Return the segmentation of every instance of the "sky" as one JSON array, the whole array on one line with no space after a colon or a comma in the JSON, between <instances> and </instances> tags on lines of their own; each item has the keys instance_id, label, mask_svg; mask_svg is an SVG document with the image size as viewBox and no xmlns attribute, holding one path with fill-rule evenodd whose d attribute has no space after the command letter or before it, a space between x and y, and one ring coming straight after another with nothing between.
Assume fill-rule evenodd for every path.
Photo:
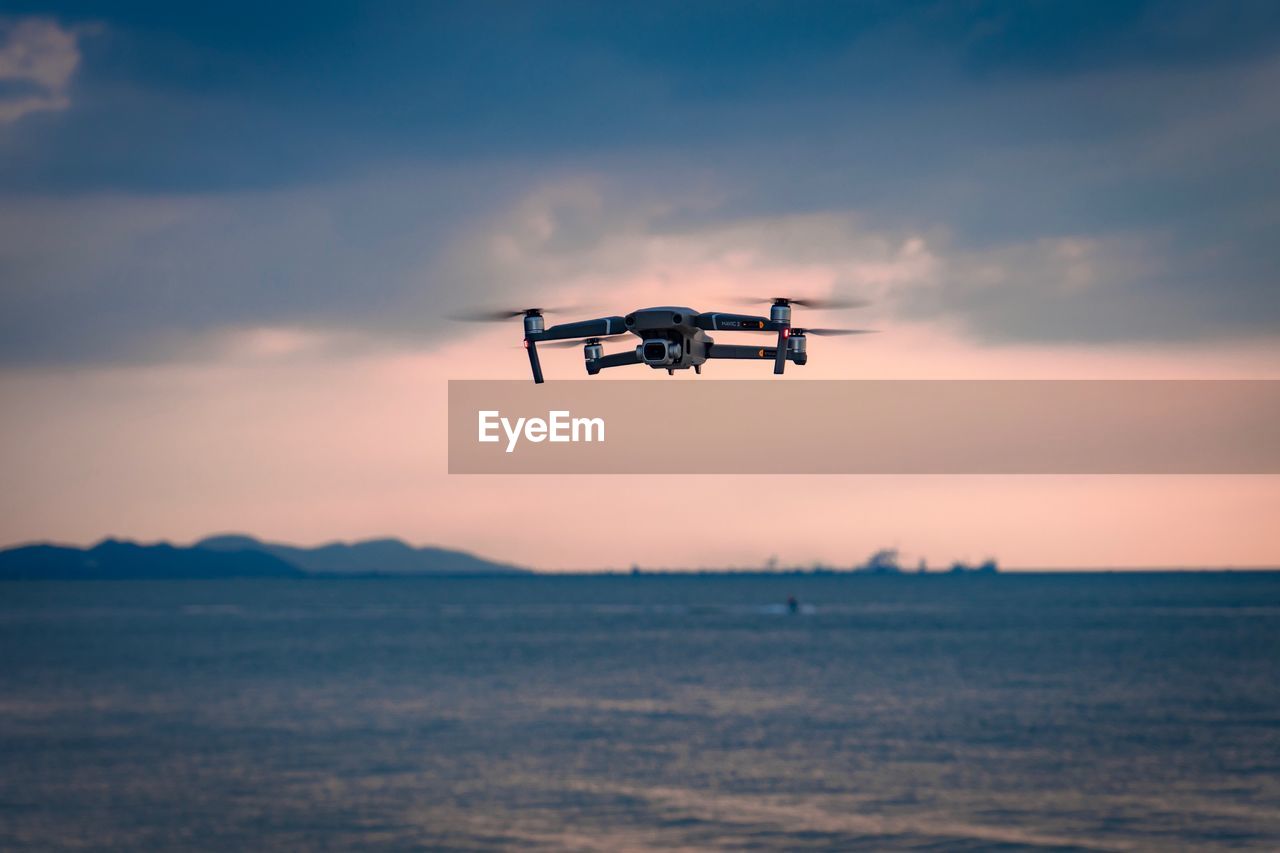
<instances>
[{"instance_id":1,"label":"sky","mask_svg":"<svg viewBox=\"0 0 1280 853\"><path fill-rule=\"evenodd\" d=\"M855 295L872 303L861 311L814 315L811 324L874 326L881 334L811 343L807 378L1280 378L1280 6L1271 2L1170 2L330 4L7 3L0 15L0 481L0 542L91 542L105 535L183 541L229 529L302 544L388 534L548 569L783 564L851 564L882 545L934 563L991 556L1019 567L1280 565L1280 537L1270 529L1280 485L1277 477L781 477L800 501L656 517L636 510L583 515L584 507L650 506L672 487L665 479L451 477L445 472L444 399L447 379L524 377L518 329L455 323L447 315L472 307L582 303L612 314L655 303L711 309L738 295ZM715 477L704 483L710 495L776 492L779 477ZM572 350L543 358L549 379L582 377L580 356ZM757 378L750 364L714 364L718 379ZM692 381L647 371L601 381Z\"/></svg>"}]
</instances>

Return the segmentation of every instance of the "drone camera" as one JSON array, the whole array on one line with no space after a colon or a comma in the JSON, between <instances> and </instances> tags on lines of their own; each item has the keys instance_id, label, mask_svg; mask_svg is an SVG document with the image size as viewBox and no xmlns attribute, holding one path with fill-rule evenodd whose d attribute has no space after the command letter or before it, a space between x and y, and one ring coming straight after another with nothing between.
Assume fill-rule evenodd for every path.
<instances>
[{"instance_id":1,"label":"drone camera","mask_svg":"<svg viewBox=\"0 0 1280 853\"><path fill-rule=\"evenodd\" d=\"M642 357L646 362L653 363L664 363L668 357L668 349L666 341L650 341L642 344Z\"/></svg>"},{"instance_id":2,"label":"drone camera","mask_svg":"<svg viewBox=\"0 0 1280 853\"><path fill-rule=\"evenodd\" d=\"M671 341L660 339L645 340L638 348L640 357L646 364L653 366L660 366L672 364L679 360L681 356L681 345Z\"/></svg>"}]
</instances>

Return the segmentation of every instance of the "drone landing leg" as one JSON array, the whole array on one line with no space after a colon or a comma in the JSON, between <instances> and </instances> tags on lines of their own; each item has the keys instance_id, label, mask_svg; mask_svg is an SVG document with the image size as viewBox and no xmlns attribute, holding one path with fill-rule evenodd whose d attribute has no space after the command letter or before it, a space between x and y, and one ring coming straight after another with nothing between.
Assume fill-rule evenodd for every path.
<instances>
[{"instance_id":1,"label":"drone landing leg","mask_svg":"<svg viewBox=\"0 0 1280 853\"><path fill-rule=\"evenodd\" d=\"M787 358L788 336L786 328L779 330L777 342L777 347L775 355L774 374L783 374Z\"/></svg>"},{"instance_id":2,"label":"drone landing leg","mask_svg":"<svg viewBox=\"0 0 1280 853\"><path fill-rule=\"evenodd\" d=\"M536 347L536 342L527 340L526 345L534 382L540 385L544 380Z\"/></svg>"}]
</instances>

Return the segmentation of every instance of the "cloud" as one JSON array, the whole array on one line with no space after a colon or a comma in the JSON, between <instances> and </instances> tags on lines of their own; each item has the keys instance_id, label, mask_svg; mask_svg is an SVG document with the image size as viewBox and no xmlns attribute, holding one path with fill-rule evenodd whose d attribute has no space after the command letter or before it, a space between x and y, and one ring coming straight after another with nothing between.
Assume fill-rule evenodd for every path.
<instances>
[{"instance_id":1,"label":"cloud","mask_svg":"<svg viewBox=\"0 0 1280 853\"><path fill-rule=\"evenodd\" d=\"M536 187L450 249L439 265L450 281L483 283L494 292L516 293L520 287L553 301L600 303L617 311L619 302L688 305L705 311L735 294L813 296L835 293L870 299L874 306L858 315L859 324L925 323L966 337L980 345L1184 343L1272 337L1280 308L1276 291L1248 279L1247 247L1232 243L1184 245L1167 229L1064 233L973 243L940 222L924 227L904 225L870 211L733 215L715 190L663 192L604 180L578 179ZM534 301L503 303L516 309Z\"/></svg>"},{"instance_id":2,"label":"cloud","mask_svg":"<svg viewBox=\"0 0 1280 853\"><path fill-rule=\"evenodd\" d=\"M72 78L81 62L81 54L78 42L81 30L69 29L50 19L29 17L0 22L0 123L9 123L35 112L64 110L70 105L69 90Z\"/></svg>"},{"instance_id":3,"label":"cloud","mask_svg":"<svg viewBox=\"0 0 1280 853\"><path fill-rule=\"evenodd\" d=\"M93 194L68 197L0 196L0 364L162 361L222 352L224 333L263 328L319 331L349 347L362 337L371 346L423 343L447 329L443 314L467 301L500 298L497 283L475 282L468 294L436 260L467 231L500 183L509 195L519 178L504 179L495 168L480 178L467 170L445 173L423 169L306 188L214 194L170 195Z\"/></svg>"},{"instance_id":4,"label":"cloud","mask_svg":"<svg viewBox=\"0 0 1280 853\"><path fill-rule=\"evenodd\" d=\"M470 192L476 176L416 171L310 189L189 196L120 196L0 200L0 364L208 359L236 351L283 355L297 349L405 346L420 348L475 331L446 319L466 306L521 306L571 301L619 312L643 301L708 308L733 295L853 293L891 306L893 293L933 276L938 260L922 234L892 230L851 212L743 217L721 211L723 192L674 178L664 184L598 176L565 176L534 183L512 177L497 198Z\"/></svg>"},{"instance_id":5,"label":"cloud","mask_svg":"<svg viewBox=\"0 0 1280 853\"><path fill-rule=\"evenodd\" d=\"M50 104L66 104L74 72L76 107L54 122L22 121L0 133L0 364L174 359L220 352L239 329L290 329L368 345L427 346L461 332L441 317L465 304L525 305L561 296L607 302L619 291L655 302L702 302L723 291L854 290L875 299L881 316L946 326L983 344L1181 342L1274 336L1280 317L1276 149L1280 135L1280 57L1274 4L1249 7L1248 26L1188 3L1157 13L1133 3L1080 14L1074 4L988 4L957 9L938 5L833 6L801 15L765 3L748 16L644 10L596 15L569 6L510 20L473 12L423 7L422 17L330 12L315 18L274 6L260 28L234 26L235 15L116 9L78 74L81 24L22 18L6 30L4 70ZM23 59L38 41L61 61Z\"/></svg>"},{"instance_id":6,"label":"cloud","mask_svg":"<svg viewBox=\"0 0 1280 853\"><path fill-rule=\"evenodd\" d=\"M552 292L589 302L625 290L632 298L646 298L657 304L688 304L706 308L734 295L772 295L819 296L838 291L876 299L925 274L934 261L920 236L911 232L895 233L855 212L734 216L724 211L708 217L722 202L715 190L643 188L605 179L577 178L533 188L454 251L450 260L472 278L512 285L522 281L536 292Z\"/></svg>"},{"instance_id":7,"label":"cloud","mask_svg":"<svg viewBox=\"0 0 1280 853\"><path fill-rule=\"evenodd\" d=\"M1203 284L1244 265L1240 258L1221 266L1221 252L1189 252L1160 230L1109 234L1065 233L974 245L940 223L918 228L861 210L741 215L727 201L726 188L671 178L643 185L623 176L566 175L530 184L527 178L490 179L485 193L467 195L475 175L410 171L320 188L194 196L21 199L0 205L0 364L213 359L235 352L277 356L320 349L427 348L476 330L446 318L469 305L513 308L570 302L615 312L645 304L681 304L708 311L735 295L850 295L873 300L873 307L856 315L857 325L924 323L988 344L1161 342L1273 335L1275 295L1261 288L1251 306L1234 304ZM1237 301L1254 290L1239 280L1232 283Z\"/></svg>"}]
</instances>

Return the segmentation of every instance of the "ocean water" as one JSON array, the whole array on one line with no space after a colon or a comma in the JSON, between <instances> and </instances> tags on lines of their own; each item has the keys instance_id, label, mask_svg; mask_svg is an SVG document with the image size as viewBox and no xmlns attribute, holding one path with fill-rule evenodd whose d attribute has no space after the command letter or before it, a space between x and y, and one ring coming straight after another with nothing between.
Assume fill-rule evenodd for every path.
<instances>
[{"instance_id":1,"label":"ocean water","mask_svg":"<svg viewBox=\"0 0 1280 853\"><path fill-rule=\"evenodd\" d=\"M1280 574L963 577L631 577L0 584L0 849L572 849L1172 850L1280 849ZM806 605L795 615L781 605L790 594Z\"/></svg>"}]
</instances>

